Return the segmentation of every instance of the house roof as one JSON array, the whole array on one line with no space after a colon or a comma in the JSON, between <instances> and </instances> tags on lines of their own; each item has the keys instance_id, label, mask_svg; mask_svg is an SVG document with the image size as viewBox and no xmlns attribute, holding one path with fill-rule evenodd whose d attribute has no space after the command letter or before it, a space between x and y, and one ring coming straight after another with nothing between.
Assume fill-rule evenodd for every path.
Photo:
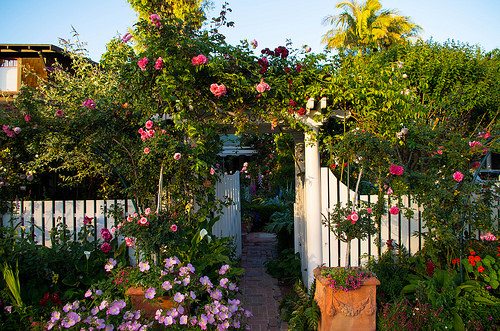
<instances>
[{"instance_id":1,"label":"house roof","mask_svg":"<svg viewBox=\"0 0 500 331\"><path fill-rule=\"evenodd\" d=\"M33 53L52 54L64 54L64 50L60 47L49 44L0 44L0 57L5 55L10 56L18 56L26 54L27 55L33 55Z\"/></svg>"}]
</instances>

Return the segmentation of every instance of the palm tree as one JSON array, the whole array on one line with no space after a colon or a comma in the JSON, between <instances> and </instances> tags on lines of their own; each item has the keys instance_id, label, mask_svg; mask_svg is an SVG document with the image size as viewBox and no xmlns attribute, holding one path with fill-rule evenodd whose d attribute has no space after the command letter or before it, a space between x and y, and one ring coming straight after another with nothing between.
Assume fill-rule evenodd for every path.
<instances>
[{"instance_id":1,"label":"palm tree","mask_svg":"<svg viewBox=\"0 0 500 331\"><path fill-rule=\"evenodd\" d=\"M324 18L323 24L335 26L323 36L322 42L326 44L328 48L350 49L364 53L389 47L390 45L403 42L409 38L417 35L421 28L411 21L409 17L399 15L396 10L383 10L379 0L368 0L364 3L359 3L355 0L341 1L335 7L344 11L338 15L331 15Z\"/></svg>"}]
</instances>

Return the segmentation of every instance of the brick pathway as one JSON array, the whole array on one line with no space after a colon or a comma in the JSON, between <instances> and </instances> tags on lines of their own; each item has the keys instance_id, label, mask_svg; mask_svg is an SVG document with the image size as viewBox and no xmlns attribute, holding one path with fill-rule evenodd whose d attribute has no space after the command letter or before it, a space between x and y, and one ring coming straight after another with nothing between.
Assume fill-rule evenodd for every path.
<instances>
[{"instance_id":1,"label":"brick pathway","mask_svg":"<svg viewBox=\"0 0 500 331\"><path fill-rule=\"evenodd\" d=\"M286 323L280 320L279 315L279 305L281 298L281 292L278 284L278 280L266 273L264 262L272 258L276 257L276 238L274 234L258 232L253 232L246 235L243 242L242 262L242 266L245 270L245 274L240 283L240 287L243 297L242 299L244 307L252 312L254 316L249 319L249 329L256 331L271 331L288 330Z\"/></svg>"}]
</instances>

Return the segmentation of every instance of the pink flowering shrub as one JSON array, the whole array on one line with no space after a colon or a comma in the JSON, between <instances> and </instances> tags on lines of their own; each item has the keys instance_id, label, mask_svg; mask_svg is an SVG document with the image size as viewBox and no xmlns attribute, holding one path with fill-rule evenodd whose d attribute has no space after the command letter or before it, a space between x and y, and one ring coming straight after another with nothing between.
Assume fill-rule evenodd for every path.
<instances>
[{"instance_id":1,"label":"pink flowering shrub","mask_svg":"<svg viewBox=\"0 0 500 331\"><path fill-rule=\"evenodd\" d=\"M207 63L208 61L207 57L205 55L201 54L197 55L198 56L193 57L191 61L192 65L197 66L203 65Z\"/></svg>"},{"instance_id":2,"label":"pink flowering shrub","mask_svg":"<svg viewBox=\"0 0 500 331\"><path fill-rule=\"evenodd\" d=\"M219 98L223 96L226 95L227 91L227 90L224 84L215 84L217 83L211 84L210 89L210 90L215 97Z\"/></svg>"},{"instance_id":3,"label":"pink flowering shrub","mask_svg":"<svg viewBox=\"0 0 500 331\"><path fill-rule=\"evenodd\" d=\"M80 300L65 304L62 309L54 310L47 324L47 330L63 328L88 328L124 330L143 328L178 327L178 328L210 330L244 330L247 318L251 316L251 312L245 310L237 296L239 287L231 280L229 264L221 266L217 273L217 278L210 279L208 276L197 274L194 266L190 263L184 264L176 257L170 257L163 260L161 267L156 265L151 266L146 262L140 262L138 268L125 267L118 265L115 260L109 258L104 267L109 274L110 281L119 287L140 286L145 289L144 294L144 300L150 300L154 302L160 296L169 298L175 303L173 307L165 310L159 308L152 317L139 310L135 310L127 304L124 298L112 292L107 292L95 287L88 290Z\"/></svg>"}]
</instances>

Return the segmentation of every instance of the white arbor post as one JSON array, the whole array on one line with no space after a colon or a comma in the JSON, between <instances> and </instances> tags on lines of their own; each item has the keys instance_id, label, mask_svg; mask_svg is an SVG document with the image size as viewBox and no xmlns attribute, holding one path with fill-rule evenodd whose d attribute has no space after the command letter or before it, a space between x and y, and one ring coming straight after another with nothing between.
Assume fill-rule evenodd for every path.
<instances>
[{"instance_id":1,"label":"white arbor post","mask_svg":"<svg viewBox=\"0 0 500 331\"><path fill-rule=\"evenodd\" d=\"M305 189L304 187L305 203L306 235L307 259L307 286L310 288L314 280L313 270L322 264L322 233L321 210L321 183L320 174L321 170L319 150L319 143L317 138L318 130L318 126L312 126L312 130L305 133Z\"/></svg>"}]
</instances>

